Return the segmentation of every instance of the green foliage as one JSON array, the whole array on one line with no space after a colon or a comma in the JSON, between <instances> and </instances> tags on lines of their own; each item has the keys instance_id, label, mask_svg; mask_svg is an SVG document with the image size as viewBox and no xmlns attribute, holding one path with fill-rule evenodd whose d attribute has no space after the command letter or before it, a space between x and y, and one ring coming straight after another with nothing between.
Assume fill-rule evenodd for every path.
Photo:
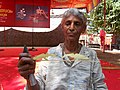
<instances>
[{"instance_id":1,"label":"green foliage","mask_svg":"<svg viewBox=\"0 0 120 90\"><path fill-rule=\"evenodd\" d=\"M120 0L106 0L106 25L104 28L104 2L102 2L95 8L94 9L91 13L90 11L89 23L88 23L90 27L94 27L88 31L98 32L100 29L104 29L107 33L111 33L115 34L120 35Z\"/></svg>"}]
</instances>

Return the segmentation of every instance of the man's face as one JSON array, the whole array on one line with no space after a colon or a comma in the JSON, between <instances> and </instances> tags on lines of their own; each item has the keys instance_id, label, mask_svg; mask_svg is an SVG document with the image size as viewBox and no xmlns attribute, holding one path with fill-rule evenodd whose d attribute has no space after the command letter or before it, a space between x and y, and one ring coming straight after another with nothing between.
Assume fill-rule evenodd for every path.
<instances>
[{"instance_id":1,"label":"man's face","mask_svg":"<svg viewBox=\"0 0 120 90\"><path fill-rule=\"evenodd\" d=\"M73 40L78 41L79 39L80 34L85 30L81 27L83 27L83 23L82 20L81 20L77 17L73 16L75 15L70 15L69 17L65 18L65 19L62 24L62 28L64 35L64 36L66 40L70 40L75 41Z\"/></svg>"}]
</instances>

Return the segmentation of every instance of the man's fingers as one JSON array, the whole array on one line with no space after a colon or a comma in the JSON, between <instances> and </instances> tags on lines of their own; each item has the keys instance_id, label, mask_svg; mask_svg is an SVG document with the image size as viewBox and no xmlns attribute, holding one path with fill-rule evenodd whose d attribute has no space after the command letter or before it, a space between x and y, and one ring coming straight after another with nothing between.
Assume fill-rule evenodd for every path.
<instances>
[{"instance_id":1,"label":"man's fingers","mask_svg":"<svg viewBox=\"0 0 120 90\"><path fill-rule=\"evenodd\" d=\"M25 71L19 72L21 76L22 76L26 79L28 79L29 75L31 74L30 70Z\"/></svg>"},{"instance_id":2,"label":"man's fingers","mask_svg":"<svg viewBox=\"0 0 120 90\"><path fill-rule=\"evenodd\" d=\"M31 59L31 55L28 53L20 53L19 55L19 59L21 59L23 57L30 57Z\"/></svg>"},{"instance_id":3,"label":"man's fingers","mask_svg":"<svg viewBox=\"0 0 120 90\"><path fill-rule=\"evenodd\" d=\"M33 58L23 57L18 61L18 67L22 65L28 64L33 65L35 63L34 60L31 59Z\"/></svg>"},{"instance_id":4,"label":"man's fingers","mask_svg":"<svg viewBox=\"0 0 120 90\"><path fill-rule=\"evenodd\" d=\"M30 66L31 65L27 64L18 68L19 71L25 71L29 70Z\"/></svg>"}]
</instances>

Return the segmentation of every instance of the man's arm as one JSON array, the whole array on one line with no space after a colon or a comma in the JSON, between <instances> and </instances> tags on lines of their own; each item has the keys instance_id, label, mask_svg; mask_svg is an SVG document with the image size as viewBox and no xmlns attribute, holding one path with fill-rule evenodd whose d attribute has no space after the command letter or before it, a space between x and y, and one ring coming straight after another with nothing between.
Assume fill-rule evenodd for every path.
<instances>
[{"instance_id":1,"label":"man's arm","mask_svg":"<svg viewBox=\"0 0 120 90\"><path fill-rule=\"evenodd\" d=\"M102 73L102 69L99 59L98 60L97 55L95 51L94 62L95 60L93 67L93 71L92 75L93 79L93 86L95 90L108 90L105 82L104 81L105 78L103 72Z\"/></svg>"}]
</instances>

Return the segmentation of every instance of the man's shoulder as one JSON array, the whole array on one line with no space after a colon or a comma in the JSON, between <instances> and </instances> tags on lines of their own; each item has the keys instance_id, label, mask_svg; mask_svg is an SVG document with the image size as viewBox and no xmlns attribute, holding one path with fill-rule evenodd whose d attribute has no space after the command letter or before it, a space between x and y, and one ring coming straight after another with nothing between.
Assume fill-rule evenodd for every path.
<instances>
[{"instance_id":1,"label":"man's shoulder","mask_svg":"<svg viewBox=\"0 0 120 90\"><path fill-rule=\"evenodd\" d=\"M51 47L48 49L48 53L56 53L54 52L58 51L56 52L61 51L61 48L62 50L60 43L59 45L52 47Z\"/></svg>"},{"instance_id":2,"label":"man's shoulder","mask_svg":"<svg viewBox=\"0 0 120 90\"><path fill-rule=\"evenodd\" d=\"M83 45L83 49L86 51L93 52L95 53L96 51L94 49L84 46Z\"/></svg>"},{"instance_id":3,"label":"man's shoulder","mask_svg":"<svg viewBox=\"0 0 120 90\"><path fill-rule=\"evenodd\" d=\"M92 56L96 55L96 51L88 47L83 46L82 48L82 52L84 52L84 53L89 55Z\"/></svg>"}]
</instances>

